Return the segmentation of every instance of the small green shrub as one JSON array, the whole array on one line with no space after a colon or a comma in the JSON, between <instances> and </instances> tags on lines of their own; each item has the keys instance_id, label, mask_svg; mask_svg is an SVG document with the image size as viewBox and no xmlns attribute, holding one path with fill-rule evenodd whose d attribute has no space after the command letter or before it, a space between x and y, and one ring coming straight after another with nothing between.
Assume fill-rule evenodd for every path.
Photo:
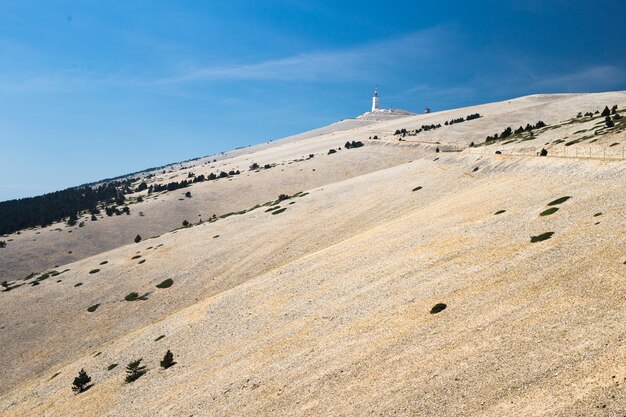
<instances>
[{"instance_id":1,"label":"small green shrub","mask_svg":"<svg viewBox=\"0 0 626 417\"><path fill-rule=\"evenodd\" d=\"M89 377L85 370L81 369L79 372L78 376L74 379L72 386L73 391L77 393L77 394L83 392L87 389L88 389L88 385L91 381L91 377Z\"/></svg>"},{"instance_id":2,"label":"small green shrub","mask_svg":"<svg viewBox=\"0 0 626 417\"><path fill-rule=\"evenodd\" d=\"M95 312L99 306L101 304L97 303L99 304L95 304L87 308L87 311L90 312Z\"/></svg>"},{"instance_id":3,"label":"small green shrub","mask_svg":"<svg viewBox=\"0 0 626 417\"><path fill-rule=\"evenodd\" d=\"M430 313L431 314L436 314L446 309L447 307L447 305L443 303L437 303L431 308Z\"/></svg>"},{"instance_id":4,"label":"small green shrub","mask_svg":"<svg viewBox=\"0 0 626 417\"><path fill-rule=\"evenodd\" d=\"M279 214L287 210L287 208L281 208L281 209L273 211L271 214L274 215Z\"/></svg>"},{"instance_id":5,"label":"small green shrub","mask_svg":"<svg viewBox=\"0 0 626 417\"><path fill-rule=\"evenodd\" d=\"M148 299L148 293L145 294L140 296L137 292L132 292L123 298L127 301L131 301L144 300L144 301Z\"/></svg>"},{"instance_id":6,"label":"small green shrub","mask_svg":"<svg viewBox=\"0 0 626 417\"><path fill-rule=\"evenodd\" d=\"M94 269L90 271L89 270L89 274L94 274L99 272L101 270L99 269Z\"/></svg>"},{"instance_id":7,"label":"small green shrub","mask_svg":"<svg viewBox=\"0 0 626 417\"><path fill-rule=\"evenodd\" d=\"M129 363L126 368L126 372L127 374L125 379L126 383L131 383L138 379L146 373L146 366L140 366L142 359L138 359Z\"/></svg>"},{"instance_id":8,"label":"small green shrub","mask_svg":"<svg viewBox=\"0 0 626 417\"><path fill-rule=\"evenodd\" d=\"M500 210L496 212L493 214L496 215L502 214L506 212L506 210Z\"/></svg>"},{"instance_id":9,"label":"small green shrub","mask_svg":"<svg viewBox=\"0 0 626 417\"><path fill-rule=\"evenodd\" d=\"M415 191L421 190L423 187L421 186L419 186L412 189L413 193Z\"/></svg>"},{"instance_id":10,"label":"small green shrub","mask_svg":"<svg viewBox=\"0 0 626 417\"><path fill-rule=\"evenodd\" d=\"M173 358L173 353L169 350L167 350L162 361L160 361L160 366L165 369L166 369L176 364L176 363Z\"/></svg>"},{"instance_id":11,"label":"small green shrub","mask_svg":"<svg viewBox=\"0 0 626 417\"><path fill-rule=\"evenodd\" d=\"M550 239L554 233L555 232L546 232L536 236L531 236L531 243L534 243L539 242Z\"/></svg>"},{"instance_id":12,"label":"small green shrub","mask_svg":"<svg viewBox=\"0 0 626 417\"><path fill-rule=\"evenodd\" d=\"M550 208L549 208L540 213L540 216L547 216L552 214L559 210L559 208L557 207L552 207Z\"/></svg>"},{"instance_id":13,"label":"small green shrub","mask_svg":"<svg viewBox=\"0 0 626 417\"><path fill-rule=\"evenodd\" d=\"M561 204L571 198L571 196L564 196L548 203L548 206L552 206Z\"/></svg>"},{"instance_id":14,"label":"small green shrub","mask_svg":"<svg viewBox=\"0 0 626 417\"><path fill-rule=\"evenodd\" d=\"M173 284L173 280L169 278L156 285L157 288L163 289L171 287Z\"/></svg>"}]
</instances>

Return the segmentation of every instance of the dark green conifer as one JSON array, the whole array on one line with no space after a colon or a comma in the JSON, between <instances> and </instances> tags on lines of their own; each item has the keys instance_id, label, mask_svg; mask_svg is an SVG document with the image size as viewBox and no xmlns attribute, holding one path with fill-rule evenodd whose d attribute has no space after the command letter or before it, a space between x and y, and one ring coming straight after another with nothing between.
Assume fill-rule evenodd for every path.
<instances>
[{"instance_id":1,"label":"dark green conifer","mask_svg":"<svg viewBox=\"0 0 626 417\"><path fill-rule=\"evenodd\" d=\"M86 390L88 386L88 385L91 381L91 377L89 377L85 370L81 369L77 377L75 377L72 386L73 392L74 390L77 394L82 392Z\"/></svg>"}]
</instances>

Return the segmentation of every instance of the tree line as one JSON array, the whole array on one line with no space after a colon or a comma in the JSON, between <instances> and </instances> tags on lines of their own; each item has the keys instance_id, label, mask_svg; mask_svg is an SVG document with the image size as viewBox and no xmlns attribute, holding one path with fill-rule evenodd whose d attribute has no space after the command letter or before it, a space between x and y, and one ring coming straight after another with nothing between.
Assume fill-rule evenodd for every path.
<instances>
[{"instance_id":1,"label":"tree line","mask_svg":"<svg viewBox=\"0 0 626 417\"><path fill-rule=\"evenodd\" d=\"M0 202L0 234L8 234L23 229L38 226L44 227L67 218L76 219L77 213L87 210L96 211L98 205L103 203L124 201L124 192L130 185L132 178L127 180L110 182L96 187L86 186L75 187L38 196Z\"/></svg>"}]
</instances>

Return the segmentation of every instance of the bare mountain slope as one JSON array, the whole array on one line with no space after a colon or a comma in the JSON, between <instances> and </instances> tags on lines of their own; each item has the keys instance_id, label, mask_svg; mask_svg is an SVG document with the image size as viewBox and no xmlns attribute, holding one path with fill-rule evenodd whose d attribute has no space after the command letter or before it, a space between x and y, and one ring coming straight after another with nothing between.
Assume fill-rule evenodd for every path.
<instances>
[{"instance_id":1,"label":"bare mountain slope","mask_svg":"<svg viewBox=\"0 0 626 417\"><path fill-rule=\"evenodd\" d=\"M192 204L206 200L214 188L241 190L229 198L246 209L277 193L263 184L272 180L288 193L307 191L275 204L164 234L137 244L126 245L55 268L62 274L0 294L0 345L6 360L0 378L0 414L10 416L271 416L330 415L623 416L626 409L626 302L624 296L626 269L626 160L605 158L516 156L527 146L546 146L555 151L563 144L544 145L572 127L567 123L527 141L436 154L429 144L398 141L393 132L370 142L374 124L359 131L296 141L248 155L239 164L277 162L316 151L315 158L228 180L192 186ZM544 118L551 126L575 116L587 96L590 108L617 100L620 92L606 95L535 97L510 101L539 107L568 117L554 121L532 109L530 116L503 111L502 128L521 118ZM148 367L148 373L131 384L124 384L124 365L140 357ZM467 128L467 140L450 134L450 143L471 140L492 110L480 109L485 118L450 126L455 129ZM71 382L82 367L92 375L94 386L78 396L71 392ZM322 150L342 144L349 137L366 141L366 146L323 156ZM379 132L395 130L433 114L380 123ZM177 192L140 203L147 207L176 203ZM173 350L177 364L165 371L157 366L167 348ZM623 131L598 136L595 146L624 139ZM334 172L333 177L315 179L313 170ZM124 301L124 297L133 291L146 300ZM438 314L429 314L436 302L448 307ZM166 279L174 280L170 288L155 288ZM510 103L491 104L493 111ZM473 112L464 108L453 115ZM427 135L442 134L444 127Z\"/></svg>"}]
</instances>

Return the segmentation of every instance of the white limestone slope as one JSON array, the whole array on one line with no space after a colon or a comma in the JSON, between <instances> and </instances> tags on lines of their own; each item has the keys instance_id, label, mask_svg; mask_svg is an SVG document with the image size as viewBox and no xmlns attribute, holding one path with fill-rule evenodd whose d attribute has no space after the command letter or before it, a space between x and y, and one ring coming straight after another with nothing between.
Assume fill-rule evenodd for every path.
<instances>
[{"instance_id":1,"label":"white limestone slope","mask_svg":"<svg viewBox=\"0 0 626 417\"><path fill-rule=\"evenodd\" d=\"M69 271L34 286L26 285L0 295L0 342L5 360L0 379L0 416L299 416L303 415L620 416L626 407L626 302L624 296L626 269L626 160L604 158L515 156L526 147L559 149L558 136L575 136L570 123L540 133L531 141L487 146L477 154L464 147L462 152L434 152L434 146L467 144L507 127L543 120L553 126L582 112L613 104L626 105L625 93L537 96L446 112L412 116L285 142L223 161L224 166L246 167L253 161L286 165L191 187L193 197L178 204L179 192L138 203L157 218L170 216L187 203L197 211L219 196L226 210L249 208L277 197L277 193L309 192L278 203L287 210L274 215L267 206L84 257L56 269ZM485 117L398 141L393 131L447 120L477 112ZM124 365L140 357L148 367L147 374L131 384L124 384ZM90 373L94 386L78 396L71 392L71 382L82 367ZM329 148L342 146L347 139L366 141L365 147L326 154ZM173 350L177 364L165 371L157 365L167 349ZM103 230L119 221L138 228L136 215L99 222ZM624 132L599 137L593 146L624 141ZM552 200L570 195L552 215L540 216ZM163 177L183 179L190 170L198 174L210 166L197 166ZM124 301L124 296L133 291L148 295L145 301ZM531 244L531 236L554 231L552 238ZM443 313L428 314L435 303L448 304ZM175 283L168 289L154 287L168 277ZM576 131L598 122L590 120L576 126ZM313 152L313 159L292 162Z\"/></svg>"}]
</instances>

